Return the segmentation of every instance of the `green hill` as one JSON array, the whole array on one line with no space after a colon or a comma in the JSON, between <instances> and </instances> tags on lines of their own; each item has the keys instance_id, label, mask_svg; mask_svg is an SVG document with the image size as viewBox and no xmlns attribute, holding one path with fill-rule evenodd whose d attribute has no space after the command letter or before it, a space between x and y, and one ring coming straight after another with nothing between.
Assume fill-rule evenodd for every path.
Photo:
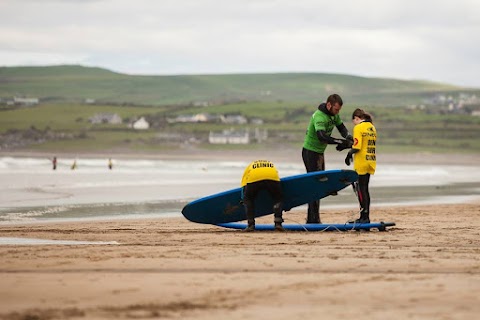
<instances>
[{"instance_id":1,"label":"green hill","mask_svg":"<svg viewBox=\"0 0 480 320\"><path fill-rule=\"evenodd\" d=\"M382 135L378 145L385 152L389 150L408 152L414 150L441 152L452 149L456 152L478 152L480 148L480 117L471 116L471 110L480 110L480 89L468 89L440 83L421 81L407 81L334 74L305 73L204 75L146 76L119 74L104 69L78 66L52 66L48 67L0 67L0 150L36 150L54 152L61 150L65 152L162 152L166 150L188 148L220 149L239 148L256 149L300 148L308 121L317 104L334 92L340 93L345 102L341 117L348 120L355 107L364 107L374 115L376 127ZM268 141L246 145L212 145L207 142L211 131L249 128L253 131L257 127L268 131ZM263 124L234 125L215 121L204 123L180 123L168 120L181 114L191 115L207 112L212 115L241 114L250 120L261 119ZM89 119L100 113L118 114L123 123L111 124L93 124ZM40 104L28 107L11 105L12 97L40 98ZM151 125L149 130L139 131L127 126L133 120L144 116ZM442 101L418 108L406 108L405 106L422 104L435 96ZM463 108L448 110L454 101ZM95 99L96 104L85 104L85 99ZM351 128L351 122L346 120L346 125ZM201 109L193 102L200 102Z\"/></svg>"},{"instance_id":2,"label":"green hill","mask_svg":"<svg viewBox=\"0 0 480 320\"><path fill-rule=\"evenodd\" d=\"M87 99L94 99L99 103L107 104L111 103L149 105L186 104L206 101L212 104L222 104L239 101L286 101L312 103L324 100L327 95L335 92L341 94L346 103L386 106L401 106L421 103L425 98L432 97L436 92L453 93L468 89L446 84L423 81L409 81L379 78L369 78L347 75L315 73L242 74L211 75L146 76L121 74L98 68L65 65L64 66L28 67L0 67L0 98L8 99L14 96L36 97L45 102L81 102Z\"/></svg>"}]
</instances>

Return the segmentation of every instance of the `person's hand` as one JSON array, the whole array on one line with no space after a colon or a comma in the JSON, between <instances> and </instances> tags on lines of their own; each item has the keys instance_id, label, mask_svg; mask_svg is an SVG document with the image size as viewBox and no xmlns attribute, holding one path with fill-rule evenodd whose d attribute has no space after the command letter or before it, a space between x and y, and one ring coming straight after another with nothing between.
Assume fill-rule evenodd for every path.
<instances>
[{"instance_id":1,"label":"person's hand","mask_svg":"<svg viewBox=\"0 0 480 320\"><path fill-rule=\"evenodd\" d=\"M353 141L348 139L342 140L344 139L338 139L341 140L341 144L340 142L336 147L337 152L338 151L342 151L346 149L351 148L353 144Z\"/></svg>"},{"instance_id":2,"label":"person's hand","mask_svg":"<svg viewBox=\"0 0 480 320\"><path fill-rule=\"evenodd\" d=\"M345 159L345 163L347 166L351 166L350 165L353 160L353 157L351 153L349 152L346 157Z\"/></svg>"},{"instance_id":3,"label":"person's hand","mask_svg":"<svg viewBox=\"0 0 480 320\"><path fill-rule=\"evenodd\" d=\"M352 136L353 135L348 134L346 138L346 140L350 141L353 146L353 144L354 140Z\"/></svg>"}]
</instances>

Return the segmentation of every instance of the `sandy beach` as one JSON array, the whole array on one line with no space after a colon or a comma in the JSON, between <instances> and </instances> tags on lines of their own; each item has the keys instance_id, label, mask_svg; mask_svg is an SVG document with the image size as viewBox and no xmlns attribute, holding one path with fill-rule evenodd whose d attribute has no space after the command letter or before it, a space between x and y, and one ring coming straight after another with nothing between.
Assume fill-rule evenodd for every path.
<instances>
[{"instance_id":1,"label":"sandy beach","mask_svg":"<svg viewBox=\"0 0 480 320\"><path fill-rule=\"evenodd\" d=\"M373 213L375 220L395 221L398 225L385 232L256 232L249 234L207 225L195 224L180 218L5 226L0 229L0 236L60 240L115 241L119 244L1 246L0 283L0 319L302 319L474 319L480 311L480 203L470 204L380 208ZM330 210L323 213L323 222L334 222L351 215L351 210ZM304 219L304 212L295 211L284 215L288 219L300 221ZM257 221L270 223L270 216Z\"/></svg>"},{"instance_id":2,"label":"sandy beach","mask_svg":"<svg viewBox=\"0 0 480 320\"><path fill-rule=\"evenodd\" d=\"M425 205L380 205L372 203L372 221L396 222L396 226L384 232L263 232L245 233L213 226L191 223L182 217L69 221L39 221L5 224L0 226L0 280L0 319L14 320L27 319L307 319L475 319L480 311L480 203L477 199L463 204L442 202ZM87 204L98 198L96 188L79 188L75 195L51 202L44 191L35 194L29 186L50 175L37 174L35 179L19 171L20 183L15 189L4 183L3 191L20 199L26 199L25 194L37 196L14 203L12 196L5 198L15 205L34 205L41 200L56 205L84 199ZM419 154L404 156L385 155L385 163L411 163L476 166L479 156L461 156L456 159L434 155ZM342 223L355 216L354 206L322 209L322 222L327 223ZM89 173L75 175L65 172L62 176L72 180L63 185L54 180L49 181L69 190L68 183L76 183L82 186ZM151 157L157 159L212 159L220 154L198 154ZM261 153L232 152L221 156L227 160L261 158ZM287 223L304 222L305 211L298 208L283 215ZM277 162L294 161L298 155L286 155L276 152L267 157ZM130 192L129 185L116 188L111 200L120 199ZM339 155L332 155L327 162L333 168L343 160ZM257 223L272 223L272 216L257 219ZM37 154L4 154L4 156L41 156ZM5 172L3 176L13 181L17 175ZM94 171L99 182L106 174Z\"/></svg>"}]
</instances>

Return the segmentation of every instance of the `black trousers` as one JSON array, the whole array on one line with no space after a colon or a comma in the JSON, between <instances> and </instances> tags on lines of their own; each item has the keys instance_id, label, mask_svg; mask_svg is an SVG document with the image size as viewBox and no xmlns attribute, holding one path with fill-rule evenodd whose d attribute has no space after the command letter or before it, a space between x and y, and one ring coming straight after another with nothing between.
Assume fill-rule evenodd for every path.
<instances>
[{"instance_id":1,"label":"black trousers","mask_svg":"<svg viewBox=\"0 0 480 320\"><path fill-rule=\"evenodd\" d=\"M357 190L358 194L358 198L361 209L362 214L367 215L367 218L369 214L370 202L369 186L370 174L366 173L368 174L358 176L358 188Z\"/></svg>"},{"instance_id":2,"label":"black trousers","mask_svg":"<svg viewBox=\"0 0 480 320\"><path fill-rule=\"evenodd\" d=\"M244 188L244 196L243 200L246 211L247 219L249 225L254 224L255 218L255 200L258 194L261 190L265 190L269 193L272 198L274 202L273 208L275 220L275 222L283 222L282 217L282 202L283 196L280 182L272 180L263 180L251 183L248 183Z\"/></svg>"},{"instance_id":3,"label":"black trousers","mask_svg":"<svg viewBox=\"0 0 480 320\"><path fill-rule=\"evenodd\" d=\"M325 161L323 153L319 153L303 148L302 153L302 158L307 172L324 171L325 169ZM307 223L320 223L320 200L319 200L308 203L307 219Z\"/></svg>"}]
</instances>

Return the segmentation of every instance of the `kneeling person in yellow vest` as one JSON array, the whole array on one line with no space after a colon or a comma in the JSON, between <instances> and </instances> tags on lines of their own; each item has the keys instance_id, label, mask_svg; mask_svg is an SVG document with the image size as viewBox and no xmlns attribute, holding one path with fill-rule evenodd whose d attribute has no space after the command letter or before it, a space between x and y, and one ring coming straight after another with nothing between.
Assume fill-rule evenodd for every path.
<instances>
[{"instance_id":1,"label":"kneeling person in yellow vest","mask_svg":"<svg viewBox=\"0 0 480 320\"><path fill-rule=\"evenodd\" d=\"M272 198L274 203L273 208L274 216L275 230L280 231L284 231L282 224L282 200L283 198L280 180L277 170L272 162L265 160L256 160L249 164L245 170L241 182L243 203L245 207L248 225L244 231L255 231L255 200L258 194L262 190L266 190Z\"/></svg>"}]
</instances>

